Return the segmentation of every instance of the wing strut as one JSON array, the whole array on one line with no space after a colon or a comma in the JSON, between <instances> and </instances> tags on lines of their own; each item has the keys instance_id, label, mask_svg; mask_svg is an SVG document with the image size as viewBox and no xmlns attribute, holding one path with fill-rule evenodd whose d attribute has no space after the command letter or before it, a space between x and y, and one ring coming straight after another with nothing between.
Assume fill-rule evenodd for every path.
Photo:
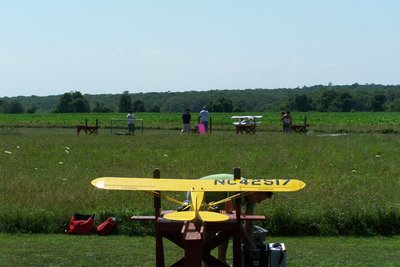
<instances>
[{"instance_id":1,"label":"wing strut","mask_svg":"<svg viewBox=\"0 0 400 267\"><path fill-rule=\"evenodd\" d=\"M237 198L240 197L246 196L251 194L255 192L241 192L243 193L238 193L236 194L221 200L213 202L209 202L208 205L211 206L220 205L218 204L224 203Z\"/></svg>"},{"instance_id":2,"label":"wing strut","mask_svg":"<svg viewBox=\"0 0 400 267\"><path fill-rule=\"evenodd\" d=\"M158 197L162 198L173 203L175 203L181 205L182 203L182 201L180 201L171 197L164 195L159 192L155 191L142 191L145 192L149 194L154 195Z\"/></svg>"}]
</instances>

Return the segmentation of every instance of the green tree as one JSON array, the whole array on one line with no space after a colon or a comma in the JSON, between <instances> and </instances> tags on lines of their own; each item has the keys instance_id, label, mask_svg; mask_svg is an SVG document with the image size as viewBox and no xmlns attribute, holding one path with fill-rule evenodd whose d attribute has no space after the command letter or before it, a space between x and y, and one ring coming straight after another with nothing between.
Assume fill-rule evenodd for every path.
<instances>
[{"instance_id":1,"label":"green tree","mask_svg":"<svg viewBox=\"0 0 400 267\"><path fill-rule=\"evenodd\" d=\"M102 103L96 102L94 109L93 107L93 112L100 113L109 113L113 112L111 108L106 107L104 103Z\"/></svg>"},{"instance_id":2,"label":"green tree","mask_svg":"<svg viewBox=\"0 0 400 267\"><path fill-rule=\"evenodd\" d=\"M224 107L222 103L218 101L216 102L210 102L209 105L210 106L209 110L212 112L224 112Z\"/></svg>"},{"instance_id":3,"label":"green tree","mask_svg":"<svg viewBox=\"0 0 400 267\"><path fill-rule=\"evenodd\" d=\"M118 104L119 110L118 108L119 112L129 112L127 111L132 110L132 100L130 96L128 91L124 91L120 98L119 105Z\"/></svg>"},{"instance_id":4,"label":"green tree","mask_svg":"<svg viewBox=\"0 0 400 267\"><path fill-rule=\"evenodd\" d=\"M224 113L225 112L232 112L233 110L233 105L232 101L224 97L221 97L219 100L219 101L223 106Z\"/></svg>"},{"instance_id":5,"label":"green tree","mask_svg":"<svg viewBox=\"0 0 400 267\"><path fill-rule=\"evenodd\" d=\"M22 105L19 101L13 100L8 103L3 104L3 112L7 114L19 114L24 113L24 109Z\"/></svg>"},{"instance_id":6,"label":"green tree","mask_svg":"<svg viewBox=\"0 0 400 267\"><path fill-rule=\"evenodd\" d=\"M212 101L206 106L209 106L209 110L212 112L232 112L233 110L233 105L232 101L224 97L219 97L217 101Z\"/></svg>"},{"instance_id":7,"label":"green tree","mask_svg":"<svg viewBox=\"0 0 400 267\"><path fill-rule=\"evenodd\" d=\"M144 102L141 100L136 100L133 104L133 112L145 112Z\"/></svg>"},{"instance_id":8,"label":"green tree","mask_svg":"<svg viewBox=\"0 0 400 267\"><path fill-rule=\"evenodd\" d=\"M57 113L70 113L74 112L74 110L72 104L73 99L72 98L72 93L64 93L61 97L58 104L57 105L54 112Z\"/></svg>"},{"instance_id":9,"label":"green tree","mask_svg":"<svg viewBox=\"0 0 400 267\"><path fill-rule=\"evenodd\" d=\"M289 104L291 110L295 110L304 112L312 110L312 99L309 99L306 94L296 94L291 104Z\"/></svg>"},{"instance_id":10,"label":"green tree","mask_svg":"<svg viewBox=\"0 0 400 267\"><path fill-rule=\"evenodd\" d=\"M336 102L336 106L340 108L340 111L344 112L348 112L352 110L354 106L355 103L352 96L347 92L343 92L345 93L340 93Z\"/></svg>"},{"instance_id":11,"label":"green tree","mask_svg":"<svg viewBox=\"0 0 400 267\"><path fill-rule=\"evenodd\" d=\"M400 98L395 98L397 99L393 99L395 100L390 104L389 109L392 112L396 112L400 111Z\"/></svg>"},{"instance_id":12,"label":"green tree","mask_svg":"<svg viewBox=\"0 0 400 267\"><path fill-rule=\"evenodd\" d=\"M230 111L230 103L233 103L233 110L237 110L236 106L240 106L242 110L250 113L264 111L293 110L305 110L304 101L304 94L313 110L322 111L348 111L395 110L397 103L396 99L400 97L400 85L359 84L347 85L317 85L299 88L266 89L222 90L176 92L126 93L126 97L133 99L127 101L121 111L126 112L130 107L133 111L133 100L140 99L145 103L144 107L146 111L152 111L153 107L159 106L161 112L181 112L185 107L190 107L192 111L200 111L203 106L208 103L209 111L215 103L215 110ZM0 112L4 112L5 105L11 100L18 100L25 109L32 107L36 107L43 113L54 111L56 106L58 112L75 112L75 107L71 107L70 103L72 99L52 95L47 97L31 96L20 96L11 98L5 97L0 97ZM114 111L118 111L121 94L111 94L89 95L83 95L89 101L91 109L95 107L96 102L104 103ZM387 100L371 97L375 94L385 95Z\"/></svg>"},{"instance_id":13,"label":"green tree","mask_svg":"<svg viewBox=\"0 0 400 267\"><path fill-rule=\"evenodd\" d=\"M161 112L161 110L159 106L157 105L153 107L150 109L150 112L157 112L157 113Z\"/></svg>"},{"instance_id":14,"label":"green tree","mask_svg":"<svg viewBox=\"0 0 400 267\"><path fill-rule=\"evenodd\" d=\"M319 100L319 111L325 111L323 112L332 111L338 111L335 106L334 104L338 97L338 94L333 90L328 90L323 92Z\"/></svg>"},{"instance_id":15,"label":"green tree","mask_svg":"<svg viewBox=\"0 0 400 267\"><path fill-rule=\"evenodd\" d=\"M236 105L235 107L234 105L233 112L244 112L245 111L241 105Z\"/></svg>"},{"instance_id":16,"label":"green tree","mask_svg":"<svg viewBox=\"0 0 400 267\"><path fill-rule=\"evenodd\" d=\"M387 99L386 95L379 93L375 93L377 94L372 95L370 101L370 105L371 111L377 112L379 111L383 111L385 110L384 105Z\"/></svg>"},{"instance_id":17,"label":"green tree","mask_svg":"<svg viewBox=\"0 0 400 267\"><path fill-rule=\"evenodd\" d=\"M54 112L57 113L73 113L77 112L78 113L90 112L90 110L89 103L79 91L74 92L64 93L61 97L57 106Z\"/></svg>"},{"instance_id":18,"label":"green tree","mask_svg":"<svg viewBox=\"0 0 400 267\"><path fill-rule=\"evenodd\" d=\"M81 98L77 98L73 100L72 105L74 109L74 113L75 112L79 113L90 112L90 109L89 104L83 97Z\"/></svg>"},{"instance_id":19,"label":"green tree","mask_svg":"<svg viewBox=\"0 0 400 267\"><path fill-rule=\"evenodd\" d=\"M28 109L27 108L27 113L32 114L37 113L35 112L39 109L36 107L32 107Z\"/></svg>"}]
</instances>

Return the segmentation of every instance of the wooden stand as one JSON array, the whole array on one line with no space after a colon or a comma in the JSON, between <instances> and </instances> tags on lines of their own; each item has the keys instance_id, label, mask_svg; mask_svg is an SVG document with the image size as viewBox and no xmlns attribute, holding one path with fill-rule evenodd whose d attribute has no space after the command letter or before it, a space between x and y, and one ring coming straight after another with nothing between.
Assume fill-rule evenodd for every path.
<instances>
[{"instance_id":1,"label":"wooden stand","mask_svg":"<svg viewBox=\"0 0 400 267\"><path fill-rule=\"evenodd\" d=\"M303 124L295 125L291 125L291 131L296 133L300 133L304 134L308 132L307 127L311 126L308 124L307 123L307 119L305 116L304 121L304 123Z\"/></svg>"},{"instance_id":2,"label":"wooden stand","mask_svg":"<svg viewBox=\"0 0 400 267\"><path fill-rule=\"evenodd\" d=\"M82 130L86 133L84 134L98 134L98 129L100 128L98 124L98 119L96 119L96 125L94 126L88 126L88 121L86 118L85 125L77 125L76 127L78 136Z\"/></svg>"},{"instance_id":3,"label":"wooden stand","mask_svg":"<svg viewBox=\"0 0 400 267\"><path fill-rule=\"evenodd\" d=\"M163 215L171 211L160 212L161 204L160 197L155 194L154 199L155 216L134 216L130 219L137 220L155 220L156 254L156 267L165 267L164 258L164 253L163 238L166 238L184 250L184 257L171 265L175 267L181 266L186 267L201 267L203 262L207 263L209 266L222 267L230 266L211 255L211 251L231 238L233 239L233 266L237 267L241 266L241 239L240 235L241 231L241 220L264 220L266 216L254 215L240 216L240 198L236 199L234 212L229 214L229 218L227 221L215 222L181 222L164 219ZM240 169L236 168L234 172L234 177L240 179ZM154 178L160 178L160 170L154 169Z\"/></svg>"},{"instance_id":4,"label":"wooden stand","mask_svg":"<svg viewBox=\"0 0 400 267\"><path fill-rule=\"evenodd\" d=\"M256 132L256 130L257 126L262 122L256 121L263 116L232 116L231 118L240 120L232 123L234 125L236 130L236 134L243 134L243 132L247 134L255 134Z\"/></svg>"},{"instance_id":5,"label":"wooden stand","mask_svg":"<svg viewBox=\"0 0 400 267\"><path fill-rule=\"evenodd\" d=\"M235 125L236 129L236 134L243 134L243 132L247 133L248 134L255 134L256 132L256 126L258 125L254 124L252 125Z\"/></svg>"}]
</instances>

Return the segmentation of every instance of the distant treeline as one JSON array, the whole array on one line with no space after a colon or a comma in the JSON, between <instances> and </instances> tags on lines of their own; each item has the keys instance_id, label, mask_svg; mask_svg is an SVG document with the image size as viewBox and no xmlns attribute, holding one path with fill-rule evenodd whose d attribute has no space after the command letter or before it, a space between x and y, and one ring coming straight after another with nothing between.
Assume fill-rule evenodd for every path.
<instances>
[{"instance_id":1,"label":"distant treeline","mask_svg":"<svg viewBox=\"0 0 400 267\"><path fill-rule=\"evenodd\" d=\"M400 85L382 85L370 84L360 85L356 83L351 85L315 85L315 86L290 89L254 89L232 90L216 90L202 91L131 93L125 91L120 94L103 94L93 95L87 94L83 95L78 91L67 92L62 95L54 95L41 97L37 96L0 97L0 113L71 113L80 112L84 113L93 112L99 113L106 112L126 112L130 109L134 112L180 112L187 108L197 112L205 105L211 112L255 112L288 110L295 111L345 112L358 111L400 111Z\"/></svg>"}]
</instances>

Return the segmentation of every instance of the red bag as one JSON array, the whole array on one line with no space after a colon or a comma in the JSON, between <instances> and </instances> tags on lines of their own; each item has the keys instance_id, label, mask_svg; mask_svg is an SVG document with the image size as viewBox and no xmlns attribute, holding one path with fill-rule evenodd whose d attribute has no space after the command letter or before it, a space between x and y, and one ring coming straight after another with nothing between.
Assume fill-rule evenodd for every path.
<instances>
[{"instance_id":1,"label":"red bag","mask_svg":"<svg viewBox=\"0 0 400 267\"><path fill-rule=\"evenodd\" d=\"M87 215L79 214L75 213L71 218L69 226L68 233L72 234L83 235L89 235L91 232L93 228L94 219L95 215Z\"/></svg>"},{"instance_id":2,"label":"red bag","mask_svg":"<svg viewBox=\"0 0 400 267\"><path fill-rule=\"evenodd\" d=\"M114 233L117 229L117 222L115 217L109 217L109 218L99 225L97 226L96 230L99 235L108 235Z\"/></svg>"}]
</instances>

